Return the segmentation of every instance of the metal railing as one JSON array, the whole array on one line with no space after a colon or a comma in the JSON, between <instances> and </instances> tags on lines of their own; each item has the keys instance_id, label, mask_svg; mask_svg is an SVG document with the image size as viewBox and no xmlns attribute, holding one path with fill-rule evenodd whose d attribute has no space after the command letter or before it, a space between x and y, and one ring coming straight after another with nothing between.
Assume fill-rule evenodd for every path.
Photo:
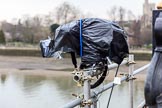
<instances>
[{"instance_id":1,"label":"metal railing","mask_svg":"<svg viewBox=\"0 0 162 108\"><path fill-rule=\"evenodd\" d=\"M138 106L137 108L143 108L145 104L145 100L143 100Z\"/></svg>"},{"instance_id":2,"label":"metal railing","mask_svg":"<svg viewBox=\"0 0 162 108\"><path fill-rule=\"evenodd\" d=\"M96 99L98 95L111 88L114 86L118 85L116 83L115 85L113 81L107 84L101 89L98 89L100 90L93 92L95 91L90 90L90 88L84 86L83 89L84 87L84 94L83 92L84 96L82 97L83 98L79 97L76 99L66 104L59 108L73 108L79 105L82 105L83 104L83 100L88 102L89 100L89 103L85 104L84 103L84 108L97 108L97 101ZM129 74L127 74L122 77L121 78L121 82L126 81L126 80L129 81L129 98L130 96L129 103L129 108L133 108L133 85L134 75L137 75L138 74L149 67L150 64L148 64L136 70L134 70L134 55L129 55L129 59L128 60L124 60L121 64L122 65L127 65L125 64L129 65ZM116 68L119 65L115 64L112 64L108 66L110 71L111 68L112 69ZM89 86L89 82L87 81L88 82L84 82L84 84L88 84ZM85 95L87 95L86 98L85 100ZM140 108L139 106L138 108ZM88 93L89 92L91 93Z\"/></svg>"}]
</instances>

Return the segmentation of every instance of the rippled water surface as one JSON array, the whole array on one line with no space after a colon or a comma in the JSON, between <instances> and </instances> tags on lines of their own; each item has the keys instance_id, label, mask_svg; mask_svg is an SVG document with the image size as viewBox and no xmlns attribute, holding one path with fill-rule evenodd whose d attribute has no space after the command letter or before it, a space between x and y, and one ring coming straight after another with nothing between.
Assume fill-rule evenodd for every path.
<instances>
[{"instance_id":1,"label":"rippled water surface","mask_svg":"<svg viewBox=\"0 0 162 108\"><path fill-rule=\"evenodd\" d=\"M72 68L71 60L70 59L61 61L55 61L47 59L26 57L4 57L0 56L0 108L58 108L63 105L71 101L76 98L71 95L72 93L79 94L82 92L82 89L77 87L75 82L72 80L72 76L68 75L62 75L64 74L59 75L59 73L56 69L64 69L64 70ZM109 108L129 108L129 87L127 82L125 82L120 85L115 87L114 90ZM142 81L137 79L134 83L134 106L137 107L137 106L143 99L143 93L144 83L143 79ZM98 107L99 108L106 108L110 90L103 93L99 96ZM139 67L147 63L142 61L137 63L139 65L134 67ZM121 68L120 71L125 71L125 68ZM102 84L99 88L103 88ZM106 80L105 83L109 83ZM57 75L54 74L57 73Z\"/></svg>"},{"instance_id":2,"label":"rippled water surface","mask_svg":"<svg viewBox=\"0 0 162 108\"><path fill-rule=\"evenodd\" d=\"M71 77L47 77L31 75L25 75L12 74L8 75L1 75L0 86L0 107L3 108L57 108L70 101L75 98L70 95L73 93L80 93L82 89L78 89L75 85L76 85L73 81ZM114 88L114 90L111 101L110 108L117 108L121 106L123 107L121 108L128 108L129 99L128 88L128 83L125 83L121 85ZM143 82L137 81L134 84L134 98L135 106L141 102L143 97ZM106 106L109 94L109 90L100 96L99 101L100 108L105 108ZM102 86L99 87L102 88Z\"/></svg>"}]
</instances>

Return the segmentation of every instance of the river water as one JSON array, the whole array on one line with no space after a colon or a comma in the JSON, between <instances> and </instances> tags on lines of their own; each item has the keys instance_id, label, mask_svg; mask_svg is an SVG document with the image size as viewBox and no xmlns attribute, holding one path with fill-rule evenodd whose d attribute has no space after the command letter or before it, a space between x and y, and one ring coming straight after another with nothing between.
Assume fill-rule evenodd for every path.
<instances>
[{"instance_id":1,"label":"river water","mask_svg":"<svg viewBox=\"0 0 162 108\"><path fill-rule=\"evenodd\" d=\"M31 70L26 68L25 73L29 73L27 72L30 71L30 74L23 74L21 73L25 72L20 70L25 67L29 67L28 62L29 58L21 58L21 60L15 59L9 59L13 62L2 62L4 58L0 57L1 62L0 67L0 108L58 108L63 105L71 101L76 98L71 95L72 93L79 94L82 92L82 89L76 86L76 83L73 81L71 76L61 75L48 75L44 74L42 75L34 73L35 71L39 71L40 70ZM125 82L120 85L115 87L113 93L109 108L129 108L129 87L127 82ZM134 83L134 107L137 107L144 98L143 93L144 85L144 81L142 80L136 80ZM100 95L98 98L99 98L98 104L98 108L106 108L110 90L108 90ZM20 62L18 63L19 67L16 63L16 68L19 68L19 70L14 70L13 65L14 61ZM30 58L30 59L34 61L30 61L30 65L35 63L35 58L34 60ZM102 88L104 84L108 83L110 81L105 81L105 83L98 88ZM31 71L33 71L34 74L31 74ZM50 71L54 73L56 72L54 71ZM1 72L4 71L8 73ZM46 67L41 67L44 68L48 68ZM15 71L19 71L20 72L15 72ZM46 63L50 62L48 61L49 62L44 62ZM36 66L39 65L38 63ZM22 64L24 63L25 65ZM97 87L96 90L98 89Z\"/></svg>"}]
</instances>

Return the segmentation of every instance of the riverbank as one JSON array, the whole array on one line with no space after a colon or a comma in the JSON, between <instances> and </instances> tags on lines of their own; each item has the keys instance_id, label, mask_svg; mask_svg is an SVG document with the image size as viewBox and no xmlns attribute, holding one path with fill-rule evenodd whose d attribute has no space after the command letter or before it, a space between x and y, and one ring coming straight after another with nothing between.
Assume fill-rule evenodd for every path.
<instances>
[{"instance_id":1,"label":"riverbank","mask_svg":"<svg viewBox=\"0 0 162 108\"><path fill-rule=\"evenodd\" d=\"M34 57L27 57L9 56L0 56L0 74L17 74L34 75L40 76L53 77L59 77L63 76L72 77L71 71L72 73L73 69L73 66L71 62L71 59L67 58L65 58L61 60L56 60L52 58L48 58ZM149 63L149 61L136 61L135 68L136 69ZM128 67L126 66L121 66L119 70L119 74L122 73L128 73ZM114 76L115 71L116 69L112 70L110 70L109 74L107 77L108 80L112 80ZM137 76L138 80L145 80L145 75L146 77L145 71L138 75ZM80 61L79 58L78 61Z\"/></svg>"},{"instance_id":2,"label":"riverbank","mask_svg":"<svg viewBox=\"0 0 162 108\"><path fill-rule=\"evenodd\" d=\"M0 55L5 56L21 56L36 57L41 57L41 53L40 48L30 48L16 47L17 48L13 47L0 47ZM135 60L151 60L151 58L152 54L150 50L130 50L130 54L134 54L135 58ZM71 56L68 54L63 54L63 57L68 58Z\"/></svg>"}]
</instances>

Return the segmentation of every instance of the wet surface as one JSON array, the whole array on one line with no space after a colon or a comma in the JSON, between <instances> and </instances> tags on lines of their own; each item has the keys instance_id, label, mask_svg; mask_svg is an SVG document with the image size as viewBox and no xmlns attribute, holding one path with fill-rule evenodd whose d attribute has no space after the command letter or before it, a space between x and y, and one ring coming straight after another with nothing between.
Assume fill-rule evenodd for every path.
<instances>
[{"instance_id":1,"label":"wet surface","mask_svg":"<svg viewBox=\"0 0 162 108\"><path fill-rule=\"evenodd\" d=\"M52 58L48 58L34 57L20 57L12 56L14 57L6 56L0 56L0 66L1 70L3 68L11 68L23 70L27 70L42 69L44 70L48 69L49 70L70 69L68 68L72 69L73 67L73 66L70 59L66 59L56 60Z\"/></svg>"},{"instance_id":2,"label":"wet surface","mask_svg":"<svg viewBox=\"0 0 162 108\"><path fill-rule=\"evenodd\" d=\"M71 94L74 93L78 94L81 93L82 89L77 87L71 77L49 77L33 75L17 75L19 74L2 75L1 73L0 78L1 76L0 85L0 104L1 108L57 108L75 99ZM124 83L124 84L115 87L113 92L112 99L110 104L110 108L117 108L122 106L122 108L129 108L129 100L128 83ZM143 86L144 82L142 81L136 81L134 84L134 106L138 107L136 106L142 101L143 97ZM99 102L98 105L102 108L106 107L110 91L106 91L106 92L102 94L99 98ZM104 87L103 86L102 84L99 88L100 88Z\"/></svg>"},{"instance_id":3,"label":"wet surface","mask_svg":"<svg viewBox=\"0 0 162 108\"><path fill-rule=\"evenodd\" d=\"M0 56L0 107L3 108L57 108L76 98L71 95L72 93L79 94L81 93L82 89L77 87L75 82L72 80L72 76L68 74L70 73L73 68L73 66L70 59L59 60L30 57L12 57ZM125 108L129 108L129 87L127 82L115 87L113 92L112 99L110 104L110 108L118 108L120 107ZM137 106L143 99L143 93L144 83L143 79L142 81L138 79L134 82L134 106L137 107ZM99 108L104 108L106 107L110 91L106 91L106 92L102 94L99 98L99 103L98 101ZM138 61L134 68L138 68L148 63L148 61ZM125 66L120 68L120 72L127 72L129 68ZM99 87L99 88L103 88L103 84ZM112 69L110 73L114 74ZM109 82L110 81L105 81L105 84ZM62 72L65 71L67 72Z\"/></svg>"}]
</instances>

